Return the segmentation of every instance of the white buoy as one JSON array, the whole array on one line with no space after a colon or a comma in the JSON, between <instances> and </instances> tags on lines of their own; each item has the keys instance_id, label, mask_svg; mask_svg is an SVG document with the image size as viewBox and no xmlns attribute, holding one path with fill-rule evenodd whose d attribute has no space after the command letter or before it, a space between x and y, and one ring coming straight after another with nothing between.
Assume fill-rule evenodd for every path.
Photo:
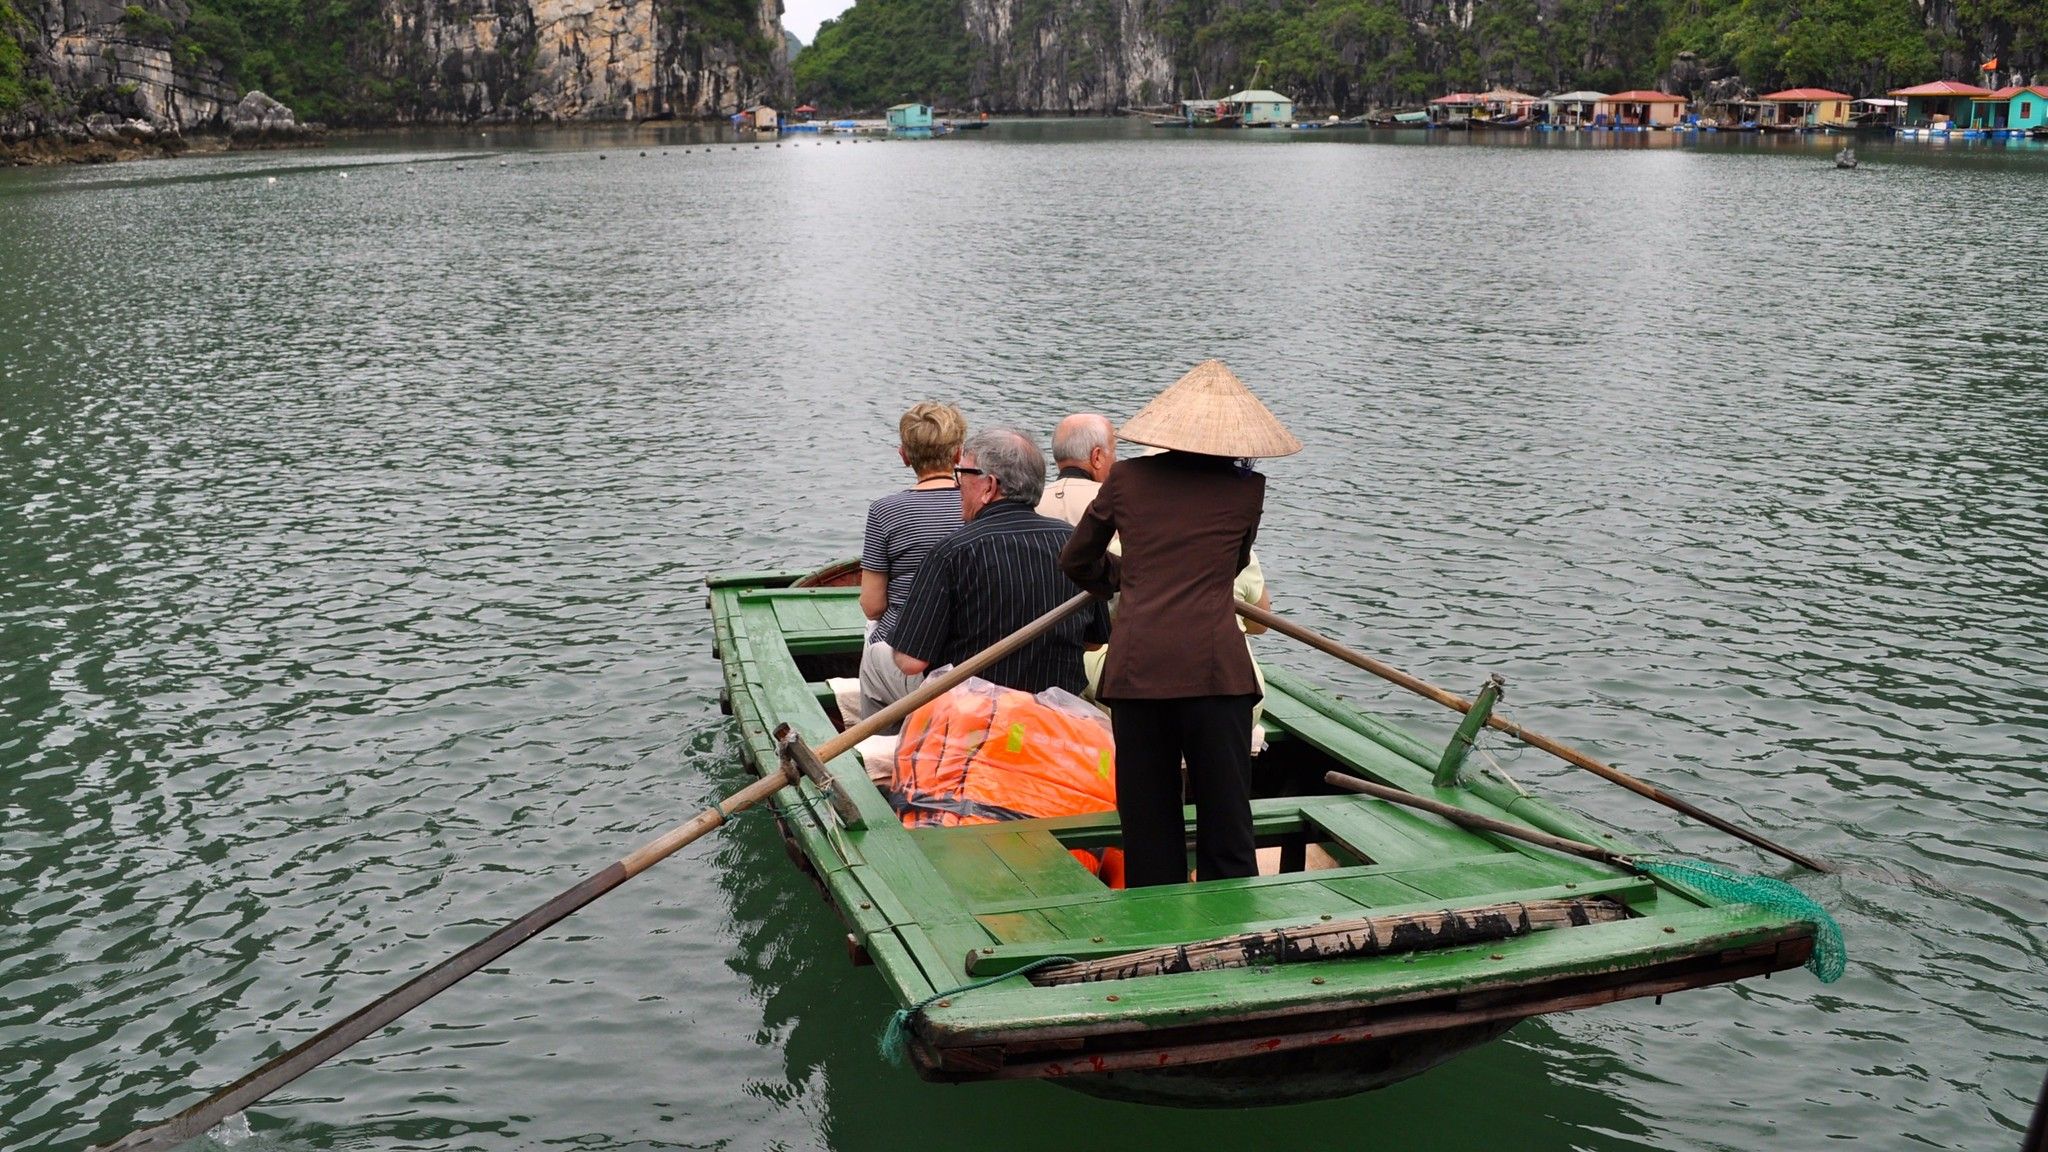
<instances>
[{"instance_id":1,"label":"white buoy","mask_svg":"<svg viewBox=\"0 0 2048 1152\"><path fill-rule=\"evenodd\" d=\"M345 172L340 173L340 178L345 180L349 178L349 173Z\"/></svg>"},{"instance_id":2,"label":"white buoy","mask_svg":"<svg viewBox=\"0 0 2048 1152\"><path fill-rule=\"evenodd\" d=\"M266 181L267 185L275 185L277 182L277 178L273 176L267 177Z\"/></svg>"},{"instance_id":3,"label":"white buoy","mask_svg":"<svg viewBox=\"0 0 2048 1152\"><path fill-rule=\"evenodd\" d=\"M408 166L406 170L406 174L416 174L416 168Z\"/></svg>"},{"instance_id":4,"label":"white buoy","mask_svg":"<svg viewBox=\"0 0 2048 1152\"><path fill-rule=\"evenodd\" d=\"M508 166L508 162L501 159L498 163L499 167L503 168Z\"/></svg>"}]
</instances>

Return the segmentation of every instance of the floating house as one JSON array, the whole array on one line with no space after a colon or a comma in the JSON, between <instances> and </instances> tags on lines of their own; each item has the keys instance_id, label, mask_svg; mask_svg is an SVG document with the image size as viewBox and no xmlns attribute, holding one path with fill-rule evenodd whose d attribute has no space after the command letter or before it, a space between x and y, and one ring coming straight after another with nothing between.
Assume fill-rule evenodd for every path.
<instances>
[{"instance_id":1,"label":"floating house","mask_svg":"<svg viewBox=\"0 0 2048 1152\"><path fill-rule=\"evenodd\" d=\"M1851 123L1854 128L1888 130L1897 126L1902 112L1907 102L1899 99L1879 97L1858 99L1851 102Z\"/></svg>"},{"instance_id":2,"label":"floating house","mask_svg":"<svg viewBox=\"0 0 2048 1152\"><path fill-rule=\"evenodd\" d=\"M2023 132L2048 124L2048 85L2011 86L1972 100L1971 128L1998 131Z\"/></svg>"},{"instance_id":3,"label":"floating house","mask_svg":"<svg viewBox=\"0 0 2048 1152\"><path fill-rule=\"evenodd\" d=\"M1497 87L1480 94L1480 108L1475 114L1476 118L1492 121L1526 122L1531 116L1539 97L1503 87Z\"/></svg>"},{"instance_id":4,"label":"floating house","mask_svg":"<svg viewBox=\"0 0 2048 1152\"><path fill-rule=\"evenodd\" d=\"M1295 104L1290 98L1269 90L1247 89L1230 95L1224 99L1242 116L1242 126L1283 125L1293 123Z\"/></svg>"},{"instance_id":5,"label":"floating house","mask_svg":"<svg viewBox=\"0 0 2048 1152\"><path fill-rule=\"evenodd\" d=\"M1944 80L1891 91L1890 96L1903 99L1907 102L1900 123L1901 129L1940 133L1957 124L1968 125L1972 119L1974 98L1991 96L1990 90L1956 81Z\"/></svg>"},{"instance_id":6,"label":"floating house","mask_svg":"<svg viewBox=\"0 0 2048 1152\"><path fill-rule=\"evenodd\" d=\"M1668 127L1678 122L1683 113L1686 102L1683 97L1650 90L1632 90L1611 95L1596 103L1596 117L1605 116L1610 127L1627 128L1649 128Z\"/></svg>"},{"instance_id":7,"label":"floating house","mask_svg":"<svg viewBox=\"0 0 2048 1152\"><path fill-rule=\"evenodd\" d=\"M933 109L928 105L920 103L905 103L892 106L887 110L887 121L890 128L895 131L930 131L933 126Z\"/></svg>"},{"instance_id":8,"label":"floating house","mask_svg":"<svg viewBox=\"0 0 2048 1152\"><path fill-rule=\"evenodd\" d=\"M780 116L776 109L763 105L747 109L748 126L758 131L774 132L780 128Z\"/></svg>"},{"instance_id":9,"label":"floating house","mask_svg":"<svg viewBox=\"0 0 2048 1152\"><path fill-rule=\"evenodd\" d=\"M1608 94L1589 90L1581 90L1550 96L1540 102L1541 113L1550 125L1561 128L1577 127L1590 123L1595 115L1595 106L1601 101L1608 99Z\"/></svg>"},{"instance_id":10,"label":"floating house","mask_svg":"<svg viewBox=\"0 0 2048 1152\"><path fill-rule=\"evenodd\" d=\"M1429 102L1429 115L1432 122L1440 127L1455 128L1467 128L1475 110L1483 104L1483 97L1476 93L1458 92L1435 98Z\"/></svg>"},{"instance_id":11,"label":"floating house","mask_svg":"<svg viewBox=\"0 0 2048 1152\"><path fill-rule=\"evenodd\" d=\"M1185 99L1180 102L1180 120L1185 126L1215 128L1238 127L1243 122L1241 113L1226 100L1198 99Z\"/></svg>"},{"instance_id":12,"label":"floating house","mask_svg":"<svg viewBox=\"0 0 2048 1152\"><path fill-rule=\"evenodd\" d=\"M1850 107L1853 97L1848 94L1820 88L1794 88L1764 95L1760 99L1768 114L1767 124L1783 128L1791 127L1812 129L1845 126L1851 119Z\"/></svg>"}]
</instances>

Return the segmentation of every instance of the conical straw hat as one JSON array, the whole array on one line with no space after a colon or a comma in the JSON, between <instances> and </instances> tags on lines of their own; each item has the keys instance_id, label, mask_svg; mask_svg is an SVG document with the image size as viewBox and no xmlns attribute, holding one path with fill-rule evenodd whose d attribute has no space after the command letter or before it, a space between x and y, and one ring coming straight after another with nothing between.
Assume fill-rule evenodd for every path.
<instances>
[{"instance_id":1,"label":"conical straw hat","mask_svg":"<svg viewBox=\"0 0 2048 1152\"><path fill-rule=\"evenodd\" d=\"M1198 365L1156 397L1117 430L1120 439L1161 448L1226 457L1266 458L1286 456L1301 451L1303 446L1256 397L1220 360L1209 359Z\"/></svg>"}]
</instances>

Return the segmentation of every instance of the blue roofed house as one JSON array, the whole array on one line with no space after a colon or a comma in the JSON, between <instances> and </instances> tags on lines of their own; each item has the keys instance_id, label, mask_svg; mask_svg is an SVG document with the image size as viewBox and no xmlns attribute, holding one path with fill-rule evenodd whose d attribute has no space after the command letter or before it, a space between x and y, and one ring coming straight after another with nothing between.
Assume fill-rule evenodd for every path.
<instances>
[{"instance_id":1,"label":"blue roofed house","mask_svg":"<svg viewBox=\"0 0 2048 1152\"><path fill-rule=\"evenodd\" d=\"M1243 126L1280 125L1292 123L1294 119L1294 103L1291 99L1271 90L1247 89L1227 96L1226 101L1242 114Z\"/></svg>"}]
</instances>

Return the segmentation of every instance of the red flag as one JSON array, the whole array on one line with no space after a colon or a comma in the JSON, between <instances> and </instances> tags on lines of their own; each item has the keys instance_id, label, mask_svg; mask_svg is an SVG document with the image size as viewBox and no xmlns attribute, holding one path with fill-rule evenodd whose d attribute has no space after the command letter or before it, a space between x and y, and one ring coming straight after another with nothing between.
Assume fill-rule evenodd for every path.
<instances>
[{"instance_id":1,"label":"red flag","mask_svg":"<svg viewBox=\"0 0 2048 1152\"><path fill-rule=\"evenodd\" d=\"M1999 59L1995 57L1980 65L1980 71L1989 72L1996 71L1999 67Z\"/></svg>"}]
</instances>

